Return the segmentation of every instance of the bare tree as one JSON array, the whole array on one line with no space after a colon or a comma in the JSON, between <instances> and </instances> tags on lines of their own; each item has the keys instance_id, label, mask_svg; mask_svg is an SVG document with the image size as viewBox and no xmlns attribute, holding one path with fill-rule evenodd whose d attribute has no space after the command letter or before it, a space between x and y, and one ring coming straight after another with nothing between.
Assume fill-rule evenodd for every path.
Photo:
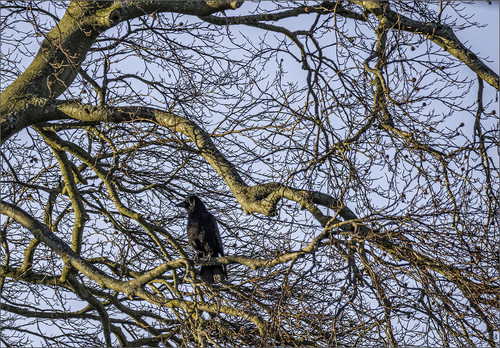
<instances>
[{"instance_id":1,"label":"bare tree","mask_svg":"<svg viewBox=\"0 0 500 348\"><path fill-rule=\"evenodd\" d=\"M1 343L7 346L168 346L172 345L271 346L396 346L401 345L494 346L499 334L499 263L498 76L479 55L481 48L461 42L455 34L478 25L468 14L473 5L462 2L397 2L377 1L275 2L207 1L81 2L2 2L2 93L1 97L2 187ZM219 221L226 257L196 261L187 241L185 215L175 204L190 194L197 194ZM199 265L227 266L228 281L210 286L199 280Z\"/></svg>"}]
</instances>

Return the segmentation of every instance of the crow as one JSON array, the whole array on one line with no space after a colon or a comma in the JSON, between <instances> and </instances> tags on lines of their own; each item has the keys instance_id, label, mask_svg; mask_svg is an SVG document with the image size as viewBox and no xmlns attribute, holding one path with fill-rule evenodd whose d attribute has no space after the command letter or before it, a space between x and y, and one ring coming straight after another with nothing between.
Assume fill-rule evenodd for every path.
<instances>
[{"instance_id":1,"label":"crow","mask_svg":"<svg viewBox=\"0 0 500 348\"><path fill-rule=\"evenodd\" d=\"M198 259L208 260L213 257L224 256L223 245L215 217L208 211L202 201L197 196L193 195L185 198L183 202L177 204L177 206L186 208L188 212L188 221L187 225L188 243L197 253ZM202 266L200 272L200 276L203 281L207 283L221 282L227 278L226 266L218 265L216 266Z\"/></svg>"}]
</instances>

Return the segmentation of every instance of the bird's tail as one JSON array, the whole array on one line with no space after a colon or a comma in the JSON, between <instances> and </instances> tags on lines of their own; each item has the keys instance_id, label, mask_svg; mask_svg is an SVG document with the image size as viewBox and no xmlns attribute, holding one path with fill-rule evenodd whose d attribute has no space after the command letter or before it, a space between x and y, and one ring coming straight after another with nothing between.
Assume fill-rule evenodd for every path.
<instances>
[{"instance_id":1,"label":"bird's tail","mask_svg":"<svg viewBox=\"0 0 500 348\"><path fill-rule=\"evenodd\" d=\"M225 267L225 266L220 265L222 266L217 265L219 266L202 266L200 270L200 276L203 281L211 284L220 282L224 281L227 277L227 273Z\"/></svg>"}]
</instances>

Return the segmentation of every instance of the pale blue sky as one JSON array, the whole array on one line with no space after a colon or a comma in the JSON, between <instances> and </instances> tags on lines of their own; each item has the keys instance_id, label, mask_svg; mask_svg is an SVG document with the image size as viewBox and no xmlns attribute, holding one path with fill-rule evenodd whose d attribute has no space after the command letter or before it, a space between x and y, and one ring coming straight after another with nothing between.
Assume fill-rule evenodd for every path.
<instances>
[{"instance_id":1,"label":"pale blue sky","mask_svg":"<svg viewBox=\"0 0 500 348\"><path fill-rule=\"evenodd\" d=\"M493 62L485 62L488 66L498 73L499 69L500 33L499 25L500 19L500 1L492 1L490 6L486 1L479 1L472 5L468 5L474 13L474 19L478 22L487 24L487 26L483 28L470 28L456 34L459 39L468 47L472 47L474 52L478 54L482 58L488 57Z\"/></svg>"}]
</instances>

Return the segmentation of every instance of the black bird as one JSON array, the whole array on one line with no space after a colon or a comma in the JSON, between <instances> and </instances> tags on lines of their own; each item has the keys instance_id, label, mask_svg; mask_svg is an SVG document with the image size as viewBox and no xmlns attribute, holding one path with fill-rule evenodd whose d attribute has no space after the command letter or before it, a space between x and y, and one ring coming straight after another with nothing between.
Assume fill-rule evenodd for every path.
<instances>
[{"instance_id":1,"label":"black bird","mask_svg":"<svg viewBox=\"0 0 500 348\"><path fill-rule=\"evenodd\" d=\"M187 225L188 243L197 253L199 259L209 260L211 257L224 256L223 245L215 217L208 211L202 201L197 196L193 195L185 198L185 200L176 206L187 208L188 213L188 221ZM200 276L202 280L208 283L220 282L228 277L224 266L218 265L216 266L202 266L200 272Z\"/></svg>"}]
</instances>

